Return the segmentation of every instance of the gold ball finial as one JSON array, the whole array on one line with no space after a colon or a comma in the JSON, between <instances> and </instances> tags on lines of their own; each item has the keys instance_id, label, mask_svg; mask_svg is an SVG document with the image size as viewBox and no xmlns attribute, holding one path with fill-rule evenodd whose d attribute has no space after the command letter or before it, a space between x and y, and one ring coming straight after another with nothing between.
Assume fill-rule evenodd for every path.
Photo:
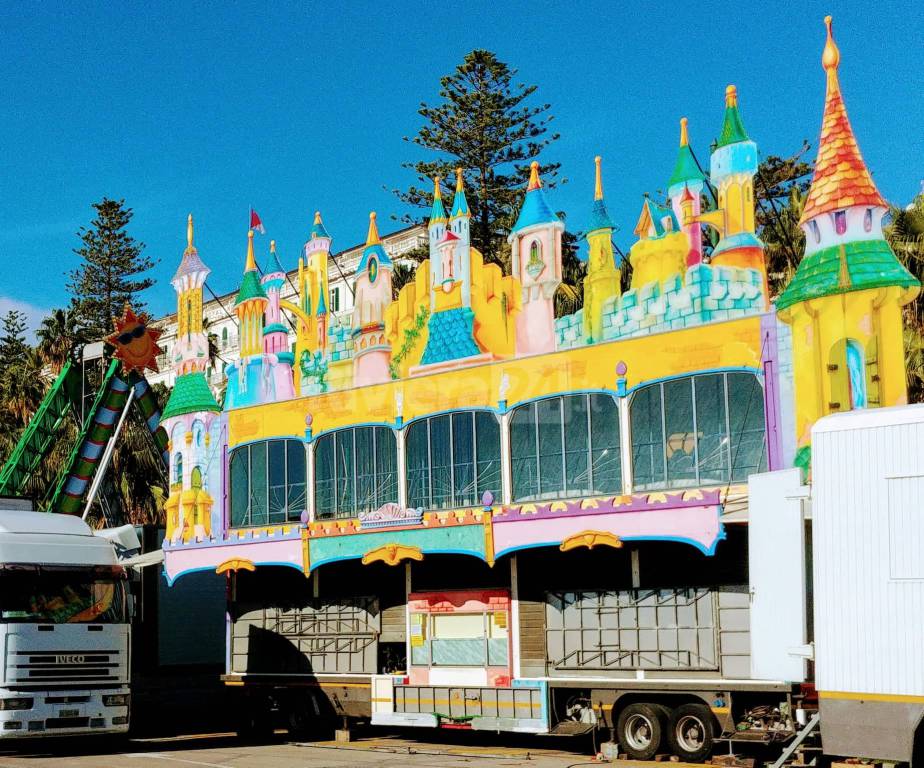
<instances>
[{"instance_id":1,"label":"gold ball finial","mask_svg":"<svg viewBox=\"0 0 924 768\"><path fill-rule=\"evenodd\" d=\"M275 240L271 240L270 243L270 251L271 253L275 253L276 249L276 245Z\"/></svg>"},{"instance_id":2,"label":"gold ball finial","mask_svg":"<svg viewBox=\"0 0 924 768\"><path fill-rule=\"evenodd\" d=\"M534 160L530 165L531 169L537 170L539 167L539 162Z\"/></svg>"},{"instance_id":3,"label":"gold ball finial","mask_svg":"<svg viewBox=\"0 0 924 768\"><path fill-rule=\"evenodd\" d=\"M189 212L187 223L187 250L193 250L193 234L194 232L193 215Z\"/></svg>"},{"instance_id":4,"label":"gold ball finial","mask_svg":"<svg viewBox=\"0 0 924 768\"><path fill-rule=\"evenodd\" d=\"M726 107L733 107L737 106L737 89L735 85L729 84L726 88L725 95Z\"/></svg>"},{"instance_id":5,"label":"gold ball finial","mask_svg":"<svg viewBox=\"0 0 924 768\"><path fill-rule=\"evenodd\" d=\"M251 241L253 239L254 235L254 230L252 229L251 228L248 232L248 237Z\"/></svg>"},{"instance_id":6,"label":"gold ball finial","mask_svg":"<svg viewBox=\"0 0 924 768\"><path fill-rule=\"evenodd\" d=\"M376 212L372 211L374 212L370 212L369 216L370 220L375 220L376 218Z\"/></svg>"},{"instance_id":7,"label":"gold ball finial","mask_svg":"<svg viewBox=\"0 0 924 768\"><path fill-rule=\"evenodd\" d=\"M598 155L594 157L595 167L595 181L594 200L603 200L602 171L602 157Z\"/></svg>"}]
</instances>

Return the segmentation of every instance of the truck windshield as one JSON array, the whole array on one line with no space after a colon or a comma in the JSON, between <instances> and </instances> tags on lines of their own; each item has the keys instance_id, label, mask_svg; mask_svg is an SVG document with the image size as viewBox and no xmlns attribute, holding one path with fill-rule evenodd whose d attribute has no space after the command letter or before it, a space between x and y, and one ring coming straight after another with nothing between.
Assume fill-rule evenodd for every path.
<instances>
[{"instance_id":1,"label":"truck windshield","mask_svg":"<svg viewBox=\"0 0 924 768\"><path fill-rule=\"evenodd\" d=\"M127 621L127 605L124 581L109 575L101 576L85 570L11 570L0 571L0 620L7 622L50 623L122 623Z\"/></svg>"}]
</instances>

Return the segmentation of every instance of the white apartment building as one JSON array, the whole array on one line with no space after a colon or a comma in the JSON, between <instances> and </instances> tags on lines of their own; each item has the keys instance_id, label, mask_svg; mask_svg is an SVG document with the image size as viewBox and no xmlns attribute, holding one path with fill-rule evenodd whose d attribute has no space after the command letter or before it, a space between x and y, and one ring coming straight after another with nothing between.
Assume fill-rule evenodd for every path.
<instances>
[{"instance_id":1,"label":"white apartment building","mask_svg":"<svg viewBox=\"0 0 924 768\"><path fill-rule=\"evenodd\" d=\"M225 365L239 359L238 325L234 305L237 292L236 286L233 291L204 302L203 311L208 333L216 336L219 357L207 372L210 384L217 391L223 385ZM337 323L339 317L348 317L353 309L352 282L365 245L361 243L329 256L329 287L331 323ZM170 354L176 341L177 317L175 312L151 322L153 326L164 331L157 344L165 351L158 358L159 372L146 375L151 383L162 383L169 387L173 385L175 374L170 361ZM416 247L428 244L427 227L421 224L404 228L381 237L382 245L394 263L414 263L401 257ZM281 298L297 304L298 268L287 272L287 280L281 291ZM295 342L294 319L290 318L290 344ZM206 290L204 298L211 295Z\"/></svg>"}]
</instances>

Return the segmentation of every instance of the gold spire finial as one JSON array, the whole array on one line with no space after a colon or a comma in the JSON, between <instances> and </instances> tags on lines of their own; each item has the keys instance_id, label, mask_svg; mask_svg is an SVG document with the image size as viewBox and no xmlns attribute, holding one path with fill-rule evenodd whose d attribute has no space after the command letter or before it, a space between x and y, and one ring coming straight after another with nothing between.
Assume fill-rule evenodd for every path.
<instances>
[{"instance_id":1,"label":"gold spire finial","mask_svg":"<svg viewBox=\"0 0 924 768\"><path fill-rule=\"evenodd\" d=\"M253 240L254 236L254 230L248 230L248 239L247 254L245 268L245 272L253 271L256 270L256 264L254 254Z\"/></svg>"},{"instance_id":2,"label":"gold spire finial","mask_svg":"<svg viewBox=\"0 0 924 768\"><path fill-rule=\"evenodd\" d=\"M735 85L729 84L726 89L725 96L725 104L727 108L737 106L737 90Z\"/></svg>"},{"instance_id":3,"label":"gold spire finial","mask_svg":"<svg viewBox=\"0 0 924 768\"><path fill-rule=\"evenodd\" d=\"M441 199L441 189L440 187L441 177L437 175L434 178L434 200Z\"/></svg>"},{"instance_id":4,"label":"gold spire finial","mask_svg":"<svg viewBox=\"0 0 924 768\"><path fill-rule=\"evenodd\" d=\"M839 50L835 42L833 37L832 16L827 15L824 20L827 32L827 36L822 58L822 64L824 69L830 74L836 71L839 65L840 55Z\"/></svg>"},{"instance_id":5,"label":"gold spire finial","mask_svg":"<svg viewBox=\"0 0 924 768\"><path fill-rule=\"evenodd\" d=\"M367 246L372 245L379 244L380 240L376 222L376 212L370 212L369 219L369 227L366 244Z\"/></svg>"},{"instance_id":6,"label":"gold spire finial","mask_svg":"<svg viewBox=\"0 0 924 768\"><path fill-rule=\"evenodd\" d=\"M461 192L463 189L463 170L461 167L457 167L455 172L456 174L456 192Z\"/></svg>"},{"instance_id":7,"label":"gold spire finial","mask_svg":"<svg viewBox=\"0 0 924 768\"><path fill-rule=\"evenodd\" d=\"M539 178L539 164L537 161L533 161L530 166L531 170L527 191L532 191L541 187L541 182Z\"/></svg>"},{"instance_id":8,"label":"gold spire finial","mask_svg":"<svg viewBox=\"0 0 924 768\"><path fill-rule=\"evenodd\" d=\"M594 158L595 166L595 189L594 200L603 200L602 172L601 166L602 162L602 159L599 155Z\"/></svg>"},{"instance_id":9,"label":"gold spire finial","mask_svg":"<svg viewBox=\"0 0 924 768\"><path fill-rule=\"evenodd\" d=\"M680 147L684 147L689 145L688 130L688 120L685 116L680 119Z\"/></svg>"},{"instance_id":10,"label":"gold spire finial","mask_svg":"<svg viewBox=\"0 0 924 768\"><path fill-rule=\"evenodd\" d=\"M194 226L193 221L193 217L191 213L188 215L187 230L187 247L186 252L188 253L194 250L193 241Z\"/></svg>"},{"instance_id":11,"label":"gold spire finial","mask_svg":"<svg viewBox=\"0 0 924 768\"><path fill-rule=\"evenodd\" d=\"M275 240L271 240L270 243L270 252L274 255L276 251L276 247Z\"/></svg>"},{"instance_id":12,"label":"gold spire finial","mask_svg":"<svg viewBox=\"0 0 924 768\"><path fill-rule=\"evenodd\" d=\"M320 211L315 211L314 218L314 224L317 225L322 223Z\"/></svg>"}]
</instances>

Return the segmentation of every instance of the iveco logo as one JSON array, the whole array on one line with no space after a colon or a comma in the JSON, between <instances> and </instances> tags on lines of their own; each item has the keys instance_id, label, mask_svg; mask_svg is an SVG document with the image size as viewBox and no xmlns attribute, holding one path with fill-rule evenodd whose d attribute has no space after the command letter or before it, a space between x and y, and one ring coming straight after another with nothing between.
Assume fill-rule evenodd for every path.
<instances>
[{"instance_id":1,"label":"iveco logo","mask_svg":"<svg viewBox=\"0 0 924 768\"><path fill-rule=\"evenodd\" d=\"M85 656L81 655L55 655L55 662L58 664L81 664L85 663Z\"/></svg>"}]
</instances>

